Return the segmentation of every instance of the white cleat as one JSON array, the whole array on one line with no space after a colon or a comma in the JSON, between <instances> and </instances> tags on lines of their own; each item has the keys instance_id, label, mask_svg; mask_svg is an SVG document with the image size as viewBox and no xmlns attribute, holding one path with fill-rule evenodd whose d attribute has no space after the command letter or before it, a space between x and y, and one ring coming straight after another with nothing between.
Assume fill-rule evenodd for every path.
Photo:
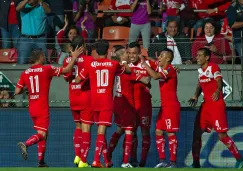
<instances>
[{"instance_id":1,"label":"white cleat","mask_svg":"<svg viewBox=\"0 0 243 171\"><path fill-rule=\"evenodd\" d=\"M124 163L120 166L123 168L133 168L133 166L129 163L124 164L126 163Z\"/></svg>"}]
</instances>

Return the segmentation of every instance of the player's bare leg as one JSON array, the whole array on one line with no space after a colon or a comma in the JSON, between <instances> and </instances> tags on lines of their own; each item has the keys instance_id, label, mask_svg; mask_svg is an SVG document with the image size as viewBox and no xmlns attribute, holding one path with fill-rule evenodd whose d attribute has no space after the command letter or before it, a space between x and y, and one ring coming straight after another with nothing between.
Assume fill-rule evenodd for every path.
<instances>
[{"instance_id":1,"label":"player's bare leg","mask_svg":"<svg viewBox=\"0 0 243 171\"><path fill-rule=\"evenodd\" d=\"M146 128L141 127L142 135L142 147L141 160L139 164L139 167L144 167L146 163L146 161L150 147L151 142L150 141L150 127L144 127Z\"/></svg>"},{"instance_id":2,"label":"player's bare leg","mask_svg":"<svg viewBox=\"0 0 243 171\"><path fill-rule=\"evenodd\" d=\"M131 156L131 160L130 162L133 167L137 167L138 163L137 156L137 148L138 144L137 133L137 128L134 128L133 134L134 133L132 140Z\"/></svg>"},{"instance_id":3,"label":"player's bare leg","mask_svg":"<svg viewBox=\"0 0 243 171\"><path fill-rule=\"evenodd\" d=\"M111 137L108 148L108 155L107 153L109 161L113 160L112 159L112 154L117 145L118 142L121 136L123 135L124 131L121 127L117 127L116 133L115 131Z\"/></svg>"},{"instance_id":4,"label":"player's bare leg","mask_svg":"<svg viewBox=\"0 0 243 171\"><path fill-rule=\"evenodd\" d=\"M84 168L89 167L89 164L87 162L87 158L90 147L91 137L90 133L91 125L91 124L82 123L82 140L81 151L81 155L80 157L81 159L78 165L79 168Z\"/></svg>"},{"instance_id":5,"label":"player's bare leg","mask_svg":"<svg viewBox=\"0 0 243 171\"><path fill-rule=\"evenodd\" d=\"M170 160L170 165L167 166L167 168L176 168L176 159L178 144L176 133L172 132L167 132L169 144Z\"/></svg>"},{"instance_id":6,"label":"player's bare leg","mask_svg":"<svg viewBox=\"0 0 243 171\"><path fill-rule=\"evenodd\" d=\"M76 128L74 132L73 138L74 148L75 154L74 163L77 167L80 161L81 152L82 136L81 122L75 122Z\"/></svg>"},{"instance_id":7,"label":"player's bare leg","mask_svg":"<svg viewBox=\"0 0 243 171\"><path fill-rule=\"evenodd\" d=\"M237 161L235 167L238 168L243 168L243 160L241 155L233 140L228 136L227 132L222 132L218 133L219 140L227 147L236 160Z\"/></svg>"},{"instance_id":8,"label":"player's bare leg","mask_svg":"<svg viewBox=\"0 0 243 171\"><path fill-rule=\"evenodd\" d=\"M202 145L202 135L205 131L201 129L200 124L200 111L199 111L195 119L194 124L193 136L192 149L193 164L190 166L193 168L201 168L200 161L200 153Z\"/></svg>"},{"instance_id":9,"label":"player's bare leg","mask_svg":"<svg viewBox=\"0 0 243 171\"><path fill-rule=\"evenodd\" d=\"M100 168L104 167L103 166L100 161L100 156L102 152L104 159L105 163L107 159L107 149L105 149L106 143L105 135L106 131L106 126L104 125L99 125L98 128L96 143L96 147L95 151L94 160L92 164L92 167Z\"/></svg>"},{"instance_id":10,"label":"player's bare leg","mask_svg":"<svg viewBox=\"0 0 243 171\"><path fill-rule=\"evenodd\" d=\"M159 156L160 160L158 164L154 167L157 168L163 168L167 166L168 164L166 160L165 149L166 144L165 140L164 133L162 130L156 129L156 143Z\"/></svg>"},{"instance_id":11,"label":"player's bare leg","mask_svg":"<svg viewBox=\"0 0 243 171\"><path fill-rule=\"evenodd\" d=\"M125 130L125 135L123 145L123 164L120 166L123 168L130 168L134 167L129 163L129 157L131 153L132 144L133 134L132 130Z\"/></svg>"}]
</instances>

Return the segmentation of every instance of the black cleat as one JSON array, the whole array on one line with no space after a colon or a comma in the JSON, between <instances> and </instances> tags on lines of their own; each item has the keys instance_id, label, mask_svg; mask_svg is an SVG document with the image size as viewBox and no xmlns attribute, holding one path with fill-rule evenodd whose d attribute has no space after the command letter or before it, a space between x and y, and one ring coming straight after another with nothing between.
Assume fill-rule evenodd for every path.
<instances>
[{"instance_id":1,"label":"black cleat","mask_svg":"<svg viewBox=\"0 0 243 171\"><path fill-rule=\"evenodd\" d=\"M49 167L44 161L40 161L39 160L37 168L38 167Z\"/></svg>"},{"instance_id":2,"label":"black cleat","mask_svg":"<svg viewBox=\"0 0 243 171\"><path fill-rule=\"evenodd\" d=\"M20 141L17 145L21 151L22 156L24 160L27 160L28 156L27 152L27 148L25 144L26 143L21 142Z\"/></svg>"}]
</instances>

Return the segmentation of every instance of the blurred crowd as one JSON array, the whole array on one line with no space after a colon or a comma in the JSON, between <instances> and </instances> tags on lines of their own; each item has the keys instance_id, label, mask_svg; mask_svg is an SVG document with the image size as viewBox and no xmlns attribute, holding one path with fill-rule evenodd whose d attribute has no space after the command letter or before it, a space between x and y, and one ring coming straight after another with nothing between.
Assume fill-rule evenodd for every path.
<instances>
[{"instance_id":1,"label":"blurred crowd","mask_svg":"<svg viewBox=\"0 0 243 171\"><path fill-rule=\"evenodd\" d=\"M158 51L167 47L174 51L175 57L172 64L192 64L196 62L195 59L197 50L202 47L207 47L212 53L212 60L218 64L231 63L233 56L242 56L242 50L243 10L243 0L137 0L35 0L0 0L0 23L2 42L2 48L7 49L16 48L18 55L17 62L20 64L28 63L28 57L32 49L39 48L43 49L47 58L46 62L57 63L62 64L63 60L69 55L69 45L73 38L78 35L82 35L91 49L87 53L92 53L92 43L97 39L102 38L104 28L109 27L129 27L129 32L126 43L138 41L148 56L155 59ZM132 10L127 12L115 11L117 10ZM102 12L102 10L116 10L109 12ZM240 57L236 62L240 63Z\"/></svg>"}]
</instances>

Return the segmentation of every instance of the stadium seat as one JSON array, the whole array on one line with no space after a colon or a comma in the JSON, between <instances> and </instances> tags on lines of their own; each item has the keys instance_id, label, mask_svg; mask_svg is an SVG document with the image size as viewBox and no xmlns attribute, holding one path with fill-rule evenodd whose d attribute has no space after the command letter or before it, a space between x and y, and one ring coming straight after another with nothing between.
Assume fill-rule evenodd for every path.
<instances>
[{"instance_id":1,"label":"stadium seat","mask_svg":"<svg viewBox=\"0 0 243 171\"><path fill-rule=\"evenodd\" d=\"M0 63L17 63L17 55L18 57L17 49L13 48L11 49L0 49Z\"/></svg>"},{"instance_id":2,"label":"stadium seat","mask_svg":"<svg viewBox=\"0 0 243 171\"><path fill-rule=\"evenodd\" d=\"M114 46L115 45L126 45L128 41L129 37L129 33L130 29L129 27L119 26L113 26L109 27L104 27L103 30L102 38L108 40L110 45L110 48Z\"/></svg>"}]
</instances>

